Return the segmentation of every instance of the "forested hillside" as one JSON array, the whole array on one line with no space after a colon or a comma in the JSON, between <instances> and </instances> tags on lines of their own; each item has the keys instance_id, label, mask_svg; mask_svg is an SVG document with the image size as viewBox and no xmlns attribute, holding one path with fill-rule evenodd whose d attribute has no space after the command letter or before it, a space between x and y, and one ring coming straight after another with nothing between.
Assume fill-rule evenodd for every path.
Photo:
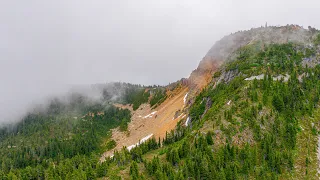
<instances>
[{"instance_id":1,"label":"forested hillside","mask_svg":"<svg viewBox=\"0 0 320 180\"><path fill-rule=\"evenodd\" d=\"M137 110L141 104L145 103L149 103L152 106L162 102L166 99L166 88L159 86L144 86L127 83L108 83L110 84L102 85L97 85L97 89L101 89L102 95L104 101L109 101L117 103L125 104L129 104L133 106L133 110Z\"/></svg>"},{"instance_id":2,"label":"forested hillside","mask_svg":"<svg viewBox=\"0 0 320 180\"><path fill-rule=\"evenodd\" d=\"M89 97L79 93L72 94L65 99L56 98L52 98L47 107L38 108L24 116L22 120L18 123L5 126L0 128L0 162L1 166L0 175L0 179L44 179L57 178L54 174L46 173L50 168L64 163L70 163L68 169L65 174L60 174L59 177L66 179L70 179L71 177L67 178L67 173L71 176L73 171L68 171L74 167L70 164L72 161L89 160L98 164L99 156L106 150L116 147L116 142L111 139L111 129L119 127L121 131L126 131L131 118L131 111L119 109L110 104L114 103L132 104L135 110L143 103L149 103L155 105L161 100L165 99L165 89L159 86L151 87L146 87L138 85L116 83L106 85L100 87L101 91L101 100L94 100ZM119 91L115 98L110 95L110 91L111 86L113 91ZM89 168L84 163L84 168ZM80 177L72 177L76 180Z\"/></svg>"},{"instance_id":3,"label":"forested hillside","mask_svg":"<svg viewBox=\"0 0 320 180\"><path fill-rule=\"evenodd\" d=\"M45 113L32 113L25 117L23 121L14 128L9 129L3 128L0 132L0 148L1 162L0 179L158 179L162 180L191 179L319 179L318 168L317 145L319 132L320 68L319 62L320 50L320 36L319 31L310 32L310 43L301 43L286 41L282 43L274 43L270 41L256 40L241 46L228 54L224 63L212 76L212 81L193 98L184 110L189 114L179 122L174 130L167 133L164 139L157 139L153 138L146 142L129 150L125 146L121 151L117 151L103 162L99 162L99 157L104 150L114 148L115 142L110 139L109 129L120 126L125 131L125 126L131 119L130 111L118 109L107 103L95 104L82 107L80 112L68 113L54 103ZM138 87L125 91L122 103L131 104L137 110L142 103L150 103L153 107L166 99L166 89L159 87ZM111 94L104 92L105 99L112 99Z\"/></svg>"}]
</instances>

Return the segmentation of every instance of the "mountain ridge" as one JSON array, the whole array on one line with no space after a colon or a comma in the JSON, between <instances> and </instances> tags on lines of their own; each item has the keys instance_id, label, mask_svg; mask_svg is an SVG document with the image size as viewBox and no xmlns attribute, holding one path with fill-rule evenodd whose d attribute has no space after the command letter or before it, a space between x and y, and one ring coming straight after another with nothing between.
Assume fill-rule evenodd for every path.
<instances>
[{"instance_id":1,"label":"mountain ridge","mask_svg":"<svg viewBox=\"0 0 320 180\"><path fill-rule=\"evenodd\" d=\"M82 104L83 100L81 96L75 98L73 105L82 109L80 114L71 114L58 102L53 103L47 113L29 115L18 126L15 132L0 129L1 164L0 179L94 179L98 178L125 179L254 179L262 178L269 179L315 179L319 177L318 169L317 148L319 130L320 68L319 64L320 50L320 32L313 28L304 29L296 24L278 27L274 26L256 28L246 31L241 31L224 37L215 43L188 78L164 87L154 86L147 87L124 84L118 88L104 89L104 85L97 87L102 95L102 103L94 104ZM125 96L119 99L112 97L114 91L117 96ZM146 136L151 139L145 141Z\"/></svg>"}]
</instances>

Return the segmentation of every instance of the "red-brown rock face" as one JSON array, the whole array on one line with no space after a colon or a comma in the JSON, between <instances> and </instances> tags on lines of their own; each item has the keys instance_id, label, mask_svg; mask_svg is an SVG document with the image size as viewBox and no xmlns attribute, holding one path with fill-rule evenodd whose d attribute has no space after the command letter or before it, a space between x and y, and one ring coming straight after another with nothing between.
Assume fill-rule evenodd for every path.
<instances>
[{"instance_id":1,"label":"red-brown rock face","mask_svg":"<svg viewBox=\"0 0 320 180\"><path fill-rule=\"evenodd\" d=\"M296 25L287 25L289 26L276 27L274 26L270 27L266 27L254 28L250 30L237 32L224 37L220 40L215 43L202 60L199 65L197 69L193 71L188 79L187 83L191 92L196 92L202 89L207 86L212 79L213 74L222 64L225 61L229 58L231 54L241 47L249 44L255 42L262 42L263 44L292 42L301 43L305 44L309 42L311 38L314 34L310 29L308 30Z\"/></svg>"},{"instance_id":2,"label":"red-brown rock face","mask_svg":"<svg viewBox=\"0 0 320 180\"><path fill-rule=\"evenodd\" d=\"M203 58L203 59L199 64L198 68L192 72L189 78L188 79L188 85L191 91L196 91L201 90L205 87L206 87L209 82L211 82L212 78L212 74L219 68L223 61L212 58L214 57L207 56Z\"/></svg>"}]
</instances>

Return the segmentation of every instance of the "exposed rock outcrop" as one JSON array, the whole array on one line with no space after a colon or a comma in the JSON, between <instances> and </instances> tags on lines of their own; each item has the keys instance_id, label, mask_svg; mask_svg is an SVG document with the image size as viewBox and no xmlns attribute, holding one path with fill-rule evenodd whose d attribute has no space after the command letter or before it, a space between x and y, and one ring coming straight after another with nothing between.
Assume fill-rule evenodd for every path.
<instances>
[{"instance_id":1,"label":"exposed rock outcrop","mask_svg":"<svg viewBox=\"0 0 320 180\"><path fill-rule=\"evenodd\" d=\"M202 61L200 63L197 69L192 72L188 80L188 85L190 90L193 91L198 91L203 89L212 79L212 74L220 67L223 62L223 61L212 58L214 57L204 57Z\"/></svg>"},{"instance_id":2,"label":"exposed rock outcrop","mask_svg":"<svg viewBox=\"0 0 320 180\"><path fill-rule=\"evenodd\" d=\"M199 91L205 87L211 82L213 74L225 61L234 59L233 55L236 50L243 46L250 44L254 42L261 42L262 49L265 44L278 43L280 44L290 42L306 44L311 44L311 42L316 33L312 28L306 29L300 26L296 25L288 25L286 26L274 26L254 28L245 31L241 31L228 35L224 37L220 40L215 43L202 60L199 64L198 68L192 72L189 78L187 83L192 94ZM226 81L231 81L236 72L225 72L223 79Z\"/></svg>"},{"instance_id":3,"label":"exposed rock outcrop","mask_svg":"<svg viewBox=\"0 0 320 180\"><path fill-rule=\"evenodd\" d=\"M205 110L201 117L202 119L204 116L211 107L212 105L212 99L209 97L206 98L205 99L204 97L203 102L205 101L206 103Z\"/></svg>"}]
</instances>

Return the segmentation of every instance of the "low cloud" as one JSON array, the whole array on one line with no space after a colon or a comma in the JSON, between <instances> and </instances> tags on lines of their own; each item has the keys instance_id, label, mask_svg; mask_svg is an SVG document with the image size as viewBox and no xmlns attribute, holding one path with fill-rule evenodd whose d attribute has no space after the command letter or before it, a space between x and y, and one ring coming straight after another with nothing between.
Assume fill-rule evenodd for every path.
<instances>
[{"instance_id":1,"label":"low cloud","mask_svg":"<svg viewBox=\"0 0 320 180\"><path fill-rule=\"evenodd\" d=\"M317 19L320 15L318 9L320 2L316 0L295 1L291 0L278 1L274 0L266 1L253 0L237 1L232 0L220 1L167 0L157 1L143 0L131 1L127 0L111 1L62 0L50 1L9 1L1 2L0 11L0 22L2 26L0 30L0 123L12 122L18 119L30 109L32 104L43 103L48 97L65 95L75 86L118 81L145 84L159 84L164 85L186 76L192 71L214 43L224 36L236 31L258 27L265 24L274 25L299 24L305 27L310 25L319 29L320 23Z\"/></svg>"}]
</instances>

